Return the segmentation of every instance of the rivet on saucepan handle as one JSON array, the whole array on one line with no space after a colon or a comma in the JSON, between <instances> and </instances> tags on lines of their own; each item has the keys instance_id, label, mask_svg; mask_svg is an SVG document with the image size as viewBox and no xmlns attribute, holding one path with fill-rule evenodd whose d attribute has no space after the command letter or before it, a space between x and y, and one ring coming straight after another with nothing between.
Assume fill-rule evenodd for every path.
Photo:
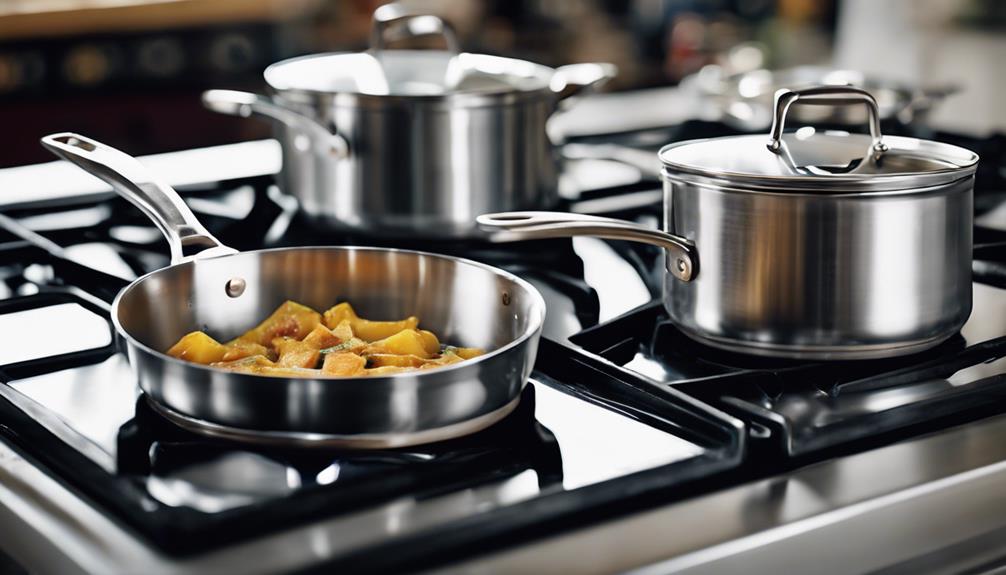
<instances>
[{"instance_id":1,"label":"rivet on saucepan handle","mask_svg":"<svg viewBox=\"0 0 1006 575\"><path fill-rule=\"evenodd\" d=\"M685 238L623 220L562 212L527 211L486 214L478 216L476 220L481 229L490 233L488 240L496 242L506 242L539 239L584 236L640 242L658 246L668 251L667 269L674 277L685 282L692 281L698 275L698 254L694 244Z\"/></svg>"}]
</instances>

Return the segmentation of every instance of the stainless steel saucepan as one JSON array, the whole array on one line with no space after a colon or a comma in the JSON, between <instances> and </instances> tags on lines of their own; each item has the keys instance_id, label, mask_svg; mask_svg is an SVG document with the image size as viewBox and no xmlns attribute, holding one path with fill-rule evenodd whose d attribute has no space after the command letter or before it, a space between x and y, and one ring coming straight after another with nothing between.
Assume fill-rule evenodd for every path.
<instances>
[{"instance_id":1,"label":"stainless steel saucepan","mask_svg":"<svg viewBox=\"0 0 1006 575\"><path fill-rule=\"evenodd\" d=\"M239 253L221 244L199 223L177 193L128 155L80 135L65 133L43 137L43 146L103 180L152 219L170 242L172 265L139 278L123 290L113 302L112 319L142 388L153 406L176 423L200 433L259 443L348 447L395 447L436 441L475 432L506 416L516 405L533 365L545 313L544 299L532 285L504 271L468 260L421 252L359 247L304 247ZM363 315L381 320L417 315L424 326L447 342L488 349L484 356L435 370L378 377L301 379L237 373L180 360L163 353L180 337L191 330L204 330L223 339L235 336L256 324L287 298L322 310L338 301L349 301Z\"/></svg>"},{"instance_id":2,"label":"stainless steel saucepan","mask_svg":"<svg viewBox=\"0 0 1006 575\"><path fill-rule=\"evenodd\" d=\"M971 274L973 182L978 158L973 152L954 146L920 139L882 136L876 102L867 91L849 87L827 86L778 93L771 135L717 138L670 144L659 151L664 191L665 231L649 230L628 222L549 212L487 214L477 221L505 241L546 237L589 235L655 243L668 249L664 304L670 318L686 335L709 345L743 353L780 357L830 359L866 359L914 353L938 344L956 333L970 315L972 296ZM869 113L870 135L817 131L808 126L784 134L785 117L792 106L806 104L821 106L865 105Z\"/></svg>"},{"instance_id":3,"label":"stainless steel saucepan","mask_svg":"<svg viewBox=\"0 0 1006 575\"><path fill-rule=\"evenodd\" d=\"M552 208L558 201L558 155L546 127L550 117L574 95L598 87L616 74L613 64L585 63L553 68L528 61L459 51L452 26L434 15L411 13L399 4L387 4L374 11L371 46L367 52L316 54L275 63L264 70L269 96L225 90L210 90L203 95L204 104L215 112L272 119L284 158L279 183L282 190L298 199L303 214L320 225L358 232L414 236L465 237L477 232L474 216L491 211ZM386 47L390 39L435 33L445 38L447 50L405 50Z\"/></svg>"}]
</instances>

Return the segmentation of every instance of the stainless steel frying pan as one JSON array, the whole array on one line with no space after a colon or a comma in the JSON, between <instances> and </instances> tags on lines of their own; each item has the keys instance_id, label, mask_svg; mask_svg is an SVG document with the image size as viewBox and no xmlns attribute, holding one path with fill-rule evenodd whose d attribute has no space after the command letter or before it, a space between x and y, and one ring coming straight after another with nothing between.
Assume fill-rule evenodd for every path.
<instances>
[{"instance_id":1,"label":"stainless steel frying pan","mask_svg":"<svg viewBox=\"0 0 1006 575\"><path fill-rule=\"evenodd\" d=\"M109 183L121 195L145 212L164 233L171 247L172 265L137 279L116 297L112 311L113 322L144 392L155 409L182 426L201 433L251 442L341 447L386 448L432 442L475 432L502 418L515 407L532 368L545 313L544 299L532 285L502 270L463 259L413 251L354 247L304 247L239 253L221 244L203 227L173 189L152 175L135 159L115 149L74 133L46 135L41 142L47 149ZM490 350L482 357L432 371L359 378L290 378L236 373L179 360L162 352L188 331L202 330L226 340L255 325L287 298L323 310L339 301L349 301L364 317L391 319L414 315L446 342Z\"/></svg>"}]
</instances>

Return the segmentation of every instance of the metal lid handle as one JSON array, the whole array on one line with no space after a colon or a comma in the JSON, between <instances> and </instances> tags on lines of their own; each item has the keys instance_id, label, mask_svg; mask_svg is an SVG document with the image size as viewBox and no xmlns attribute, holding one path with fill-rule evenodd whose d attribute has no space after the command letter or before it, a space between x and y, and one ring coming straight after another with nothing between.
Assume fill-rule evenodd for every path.
<instances>
[{"instance_id":1,"label":"metal lid handle","mask_svg":"<svg viewBox=\"0 0 1006 575\"><path fill-rule=\"evenodd\" d=\"M865 104L868 111L868 122L874 154L880 154L887 150L881 131L879 109L875 98L865 90L851 86L828 85L796 90L780 89L775 94L774 114L770 134L770 140L767 145L768 149L774 153L779 153L782 146L782 138L786 116L790 107L795 103L819 105L840 105Z\"/></svg>"},{"instance_id":2,"label":"metal lid handle","mask_svg":"<svg viewBox=\"0 0 1006 575\"><path fill-rule=\"evenodd\" d=\"M74 133L59 133L46 136L41 139L42 145L57 156L74 164L109 184L120 195L142 210L157 226L169 241L172 263L177 263L189 256L212 257L236 252L232 249L221 244L198 220L174 189L151 173L134 158L114 148ZM188 255L187 251L196 251Z\"/></svg>"},{"instance_id":3,"label":"metal lid handle","mask_svg":"<svg viewBox=\"0 0 1006 575\"><path fill-rule=\"evenodd\" d=\"M680 280L687 282L693 280L698 272L698 256L694 244L685 238L623 220L562 212L532 211L483 214L475 219L483 230L495 232L489 239L498 242L521 241L525 240L582 236L632 241L654 245L667 250L667 270Z\"/></svg>"},{"instance_id":4,"label":"metal lid handle","mask_svg":"<svg viewBox=\"0 0 1006 575\"><path fill-rule=\"evenodd\" d=\"M448 52L455 55L459 53L459 46L456 34L452 26L442 19L434 15L428 14L412 14L404 5L397 3L389 3L376 8L373 17L370 44L370 50L378 54L385 49L385 36L390 36L392 40L397 40L424 35L438 34L442 36L446 43Z\"/></svg>"}]
</instances>

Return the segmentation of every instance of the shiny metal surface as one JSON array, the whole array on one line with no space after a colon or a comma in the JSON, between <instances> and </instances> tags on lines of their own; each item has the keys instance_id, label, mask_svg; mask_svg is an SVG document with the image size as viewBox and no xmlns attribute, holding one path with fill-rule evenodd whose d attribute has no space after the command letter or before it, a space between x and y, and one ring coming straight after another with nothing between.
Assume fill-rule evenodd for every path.
<instances>
[{"instance_id":1,"label":"shiny metal surface","mask_svg":"<svg viewBox=\"0 0 1006 575\"><path fill-rule=\"evenodd\" d=\"M915 138L883 136L876 121L871 124L871 136L830 131L817 131L811 127L802 127L794 133L782 134L787 112L800 98L821 105L848 104L852 99L869 98L867 94L852 88L823 87L799 92L781 91L775 120L768 138L756 135L734 136L678 142L664 146L658 153L664 172L670 177L724 187L743 188L752 192L766 191L783 193L812 192L823 194L850 194L854 192L879 192L904 193L917 189L951 183L975 174L979 158L977 154L964 148L943 143Z\"/></svg>"},{"instance_id":2,"label":"shiny metal surface","mask_svg":"<svg viewBox=\"0 0 1006 575\"><path fill-rule=\"evenodd\" d=\"M534 539L519 545L445 566L451 573L575 572L580 573L626 572L633 569L662 573L848 573L890 568L923 556L930 559L955 543L977 540L1006 527L1006 442L1006 419L1002 416L925 437L827 461L776 477L741 485L572 531ZM219 571L253 573L280 572L311 566L393 538L435 530L440 521L468 516L483 508L533 496L538 490L536 478L522 476L439 497L394 502L346 516L324 519L194 557L174 559L156 551L96 506L0 441L0 519L7 529L0 547L33 572L88 573L202 573Z\"/></svg>"},{"instance_id":3,"label":"shiny metal surface","mask_svg":"<svg viewBox=\"0 0 1006 575\"><path fill-rule=\"evenodd\" d=\"M265 431L241 429L214 423L181 414L152 400L148 401L153 409L178 426L197 433L231 441L262 446L270 445L288 447L379 449L398 448L442 441L476 433L498 422L514 411L520 401L518 397L501 407L473 418L441 427L399 434L389 433L344 435L293 431Z\"/></svg>"},{"instance_id":4,"label":"shiny metal surface","mask_svg":"<svg viewBox=\"0 0 1006 575\"><path fill-rule=\"evenodd\" d=\"M142 388L152 399L187 416L226 426L260 431L297 432L364 437L368 446L381 436L398 445L408 441L405 436L452 426L502 409L518 397L532 368L545 312L543 297L529 284L503 270L457 258L400 250L348 247L279 249L235 254L204 231L172 189L148 175L138 161L77 134L61 134L44 138L47 147L109 183L117 192L143 208L172 242L173 265L142 277L120 292L113 305L112 320L124 343ZM249 328L288 298L320 310L340 301L350 301L360 313L379 320L416 315L445 341L490 350L482 357L436 370L380 377L296 379L235 373L178 360L162 353L185 333L201 329L226 340ZM187 257L183 244L193 237L207 250ZM246 286L237 298L229 288L237 278Z\"/></svg>"},{"instance_id":5,"label":"shiny metal surface","mask_svg":"<svg viewBox=\"0 0 1006 575\"><path fill-rule=\"evenodd\" d=\"M948 185L913 190L902 194L827 194L763 193L687 181L667 174L664 181L666 228L693 241L702 258L702 270L694 282L683 283L668 274L664 289L664 302L671 319L691 337L717 347L760 355L828 359L847 359L892 356L925 349L951 336L963 325L971 312L972 176Z\"/></svg>"},{"instance_id":6,"label":"shiny metal surface","mask_svg":"<svg viewBox=\"0 0 1006 575\"><path fill-rule=\"evenodd\" d=\"M825 359L860 359L902 355L932 347L956 333L971 313L971 272L973 175L948 185L890 194L860 194L766 193L683 180L664 173L666 237L640 226L615 220L549 212L534 212L533 226L523 213L481 215L479 221L486 229L500 231L489 238L495 241L516 241L536 238L586 235L651 243L668 249L664 301L670 319L690 337L716 347L757 355ZM697 269L698 253L702 262L701 273Z\"/></svg>"},{"instance_id":7,"label":"shiny metal surface","mask_svg":"<svg viewBox=\"0 0 1006 575\"><path fill-rule=\"evenodd\" d=\"M389 3L377 8L373 14L370 44L372 50L378 52L384 50L385 36L394 35L397 30L405 29L405 34L399 31L397 35L407 37L431 34L438 34L444 37L448 52L456 54L459 52L459 45L454 29L436 15L416 15L410 14L404 5L397 3Z\"/></svg>"},{"instance_id":8,"label":"shiny metal surface","mask_svg":"<svg viewBox=\"0 0 1006 575\"><path fill-rule=\"evenodd\" d=\"M567 235L588 235L653 243L668 248L663 302L671 320L690 337L712 346L749 354L808 359L863 359L903 355L935 346L957 332L972 312L971 267L974 172L979 158L963 148L909 138L882 138L877 115L871 117L871 137L837 134L781 136L788 107L801 98L820 104L872 103L872 96L861 90L845 87L819 87L798 92L780 91L769 145L757 136L731 137L668 144L658 153L663 164L665 237L656 238L641 227L614 220L544 212L483 215L477 221L489 229L506 230L490 239L505 241ZM800 168L793 159L800 153L806 154ZM702 272L694 265L701 253Z\"/></svg>"},{"instance_id":9,"label":"shiny metal surface","mask_svg":"<svg viewBox=\"0 0 1006 575\"><path fill-rule=\"evenodd\" d=\"M815 573L822 574L871 573L885 568L894 572L919 573L915 559L925 557L934 564L943 552L969 540L991 544L987 535L1001 533L1006 524L1006 453L999 438L1006 432L1006 418L1000 417L856 455L830 460L785 474L666 506L571 533L537 540L523 546L446 566L440 573L501 573L546 572L667 574L672 573ZM1006 543L1001 537L993 543L1001 554L1006 552Z\"/></svg>"},{"instance_id":10,"label":"shiny metal surface","mask_svg":"<svg viewBox=\"0 0 1006 575\"><path fill-rule=\"evenodd\" d=\"M588 236L609 239L628 240L655 245L668 251L668 271L681 281L691 281L697 273L698 261L694 245L690 240L661 231L623 220L589 215L559 212L533 212L509 212L479 215L476 221L482 229L494 233L490 240L502 242L561 237Z\"/></svg>"},{"instance_id":11,"label":"shiny metal surface","mask_svg":"<svg viewBox=\"0 0 1006 575\"><path fill-rule=\"evenodd\" d=\"M78 134L68 133L47 135L41 139L42 145L59 157L65 159L106 182L149 217L168 240L172 261L181 261L187 256L186 251L192 249L205 252L207 256L235 253L233 249L224 246L206 230L187 206L168 184L152 174L135 159L120 151Z\"/></svg>"},{"instance_id":12,"label":"shiny metal surface","mask_svg":"<svg viewBox=\"0 0 1006 575\"><path fill-rule=\"evenodd\" d=\"M474 218L480 213L550 207L558 201L557 156L546 128L549 119L563 101L603 84L616 73L610 64L579 64L554 69L525 61L478 54L443 51L388 50L380 40L369 52L313 55L273 64L264 73L273 97L227 91L208 91L203 100L215 111L239 115L257 114L275 121L276 136L284 148L280 187L299 200L302 211L320 225L357 231L391 233L408 236L463 237L475 233ZM384 38L389 29L405 35L425 31L451 36L449 25L431 16L408 14L384 5L375 15L374 38ZM347 143L348 153L333 153L332 135Z\"/></svg>"},{"instance_id":13,"label":"shiny metal surface","mask_svg":"<svg viewBox=\"0 0 1006 575\"><path fill-rule=\"evenodd\" d=\"M882 153L887 149L883 142L880 124L880 115L876 99L865 90L848 86L817 86L800 90L782 89L776 92L773 117L768 148L772 152L779 153L783 145L782 138L787 115L794 104L836 106L861 104L867 107L867 119L871 140L871 149L876 153Z\"/></svg>"},{"instance_id":14,"label":"shiny metal surface","mask_svg":"<svg viewBox=\"0 0 1006 575\"><path fill-rule=\"evenodd\" d=\"M822 86L798 91L779 90L768 148L756 146L753 137L731 137L665 146L659 154L664 163L665 227L670 232L690 239L703 256L703 271L694 283L681 283L668 272L663 299L671 320L693 338L716 347L758 355L824 359L861 359L902 355L932 347L956 333L971 313L971 265L974 174L979 157L969 150L923 140L882 137L875 102L866 91L849 87ZM854 101L867 103L871 136L832 134L782 137L782 129L789 106L802 99L821 105L844 105Z\"/></svg>"}]
</instances>

